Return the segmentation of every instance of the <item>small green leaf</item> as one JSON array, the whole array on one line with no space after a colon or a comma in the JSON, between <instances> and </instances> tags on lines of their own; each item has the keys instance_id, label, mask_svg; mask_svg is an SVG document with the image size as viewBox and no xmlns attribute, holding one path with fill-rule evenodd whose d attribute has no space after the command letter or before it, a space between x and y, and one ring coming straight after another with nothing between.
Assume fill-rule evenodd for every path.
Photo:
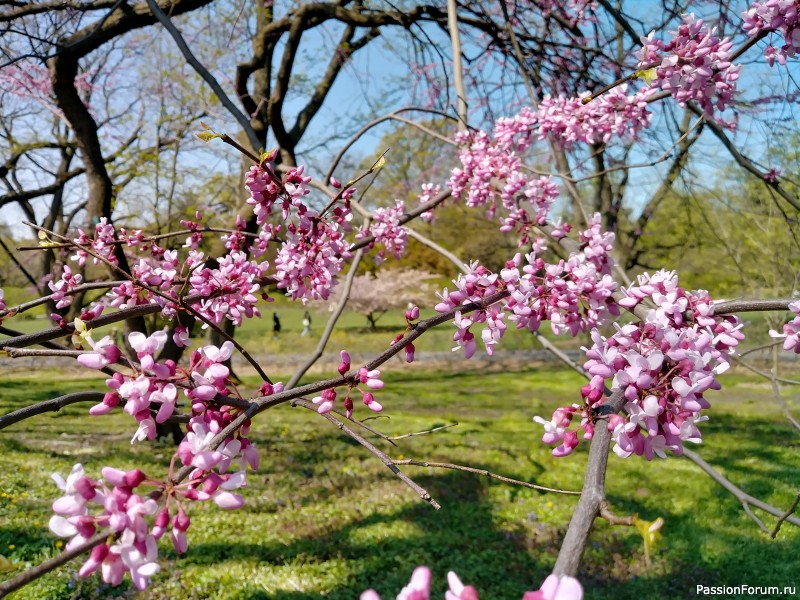
<instances>
[{"instance_id":1,"label":"small green leaf","mask_svg":"<svg viewBox=\"0 0 800 600\"><path fill-rule=\"evenodd\" d=\"M211 131L202 131L204 132L197 133L196 136L203 141L208 142L213 139L222 137L222 134L210 132Z\"/></svg>"},{"instance_id":2,"label":"small green leaf","mask_svg":"<svg viewBox=\"0 0 800 600\"><path fill-rule=\"evenodd\" d=\"M15 568L13 564L6 558L2 555L0 555L0 573L9 571Z\"/></svg>"},{"instance_id":3,"label":"small green leaf","mask_svg":"<svg viewBox=\"0 0 800 600\"><path fill-rule=\"evenodd\" d=\"M643 79L647 85L651 85L654 80L657 79L657 73L656 68L650 68L652 69L642 70L643 69L638 70L634 73L634 77Z\"/></svg>"}]
</instances>

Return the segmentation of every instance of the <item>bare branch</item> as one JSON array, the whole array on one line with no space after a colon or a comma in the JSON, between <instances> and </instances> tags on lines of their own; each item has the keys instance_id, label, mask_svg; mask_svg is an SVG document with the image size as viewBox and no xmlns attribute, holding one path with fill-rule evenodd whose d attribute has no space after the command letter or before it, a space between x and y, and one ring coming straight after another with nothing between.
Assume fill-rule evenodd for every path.
<instances>
[{"instance_id":1,"label":"bare branch","mask_svg":"<svg viewBox=\"0 0 800 600\"><path fill-rule=\"evenodd\" d=\"M49 412L56 412L69 405L82 402L93 402L97 403L102 401L105 394L101 392L86 391L84 392L77 392L68 394L19 409L1 416L0 417L0 430L33 416Z\"/></svg>"},{"instance_id":2,"label":"bare branch","mask_svg":"<svg viewBox=\"0 0 800 600\"><path fill-rule=\"evenodd\" d=\"M743 506L748 504L760 509L774 516L779 517L784 516L784 511L770 505L748 494L736 486L717 471L708 463L701 458L698 454L691 450L684 448L683 455L693 462L711 477L715 481L723 487L741 502ZM787 515L785 521L800 527L800 518Z\"/></svg>"},{"instance_id":3,"label":"bare branch","mask_svg":"<svg viewBox=\"0 0 800 600\"><path fill-rule=\"evenodd\" d=\"M777 521L773 530L770 534L773 539L776 539L777 534L780 530L782 523L788 519L797 509L800 504L800 494L799 492L791 505L784 514L780 516L779 520Z\"/></svg>"},{"instance_id":4,"label":"bare branch","mask_svg":"<svg viewBox=\"0 0 800 600\"><path fill-rule=\"evenodd\" d=\"M209 86L229 113L233 116L245 132L252 147L256 152L260 149L262 144L252 126L248 117L235 105L222 88L216 79L210 72L194 55L179 30L159 6L156 0L146 0L150 10L171 36L189 65L193 68Z\"/></svg>"},{"instance_id":5,"label":"bare branch","mask_svg":"<svg viewBox=\"0 0 800 600\"><path fill-rule=\"evenodd\" d=\"M401 435L393 436L386 438L391 441L397 440L423 435L427 435L433 433L459 425L459 423L452 423L449 424L422 431L403 434Z\"/></svg>"}]
</instances>

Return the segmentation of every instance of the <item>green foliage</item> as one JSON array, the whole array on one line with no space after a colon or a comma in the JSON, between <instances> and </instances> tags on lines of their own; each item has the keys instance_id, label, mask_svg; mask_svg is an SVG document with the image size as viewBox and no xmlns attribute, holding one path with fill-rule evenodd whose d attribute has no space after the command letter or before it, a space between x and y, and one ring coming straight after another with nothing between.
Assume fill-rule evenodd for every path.
<instances>
[{"instance_id":1,"label":"green foliage","mask_svg":"<svg viewBox=\"0 0 800 600\"><path fill-rule=\"evenodd\" d=\"M549 572L576 499L505 485L461 472L403 467L442 504L440 512L421 501L374 457L309 410L281 406L255 421L252 432L262 454L262 468L249 479L246 508L222 514L214 505L192 507L189 554L181 558L162 542L163 569L143 599L198 598L352 598L371 585L390 598L404 585L415 565L429 564L435 572L434 598L443 596L445 571L453 569L492 598L518 598L525 589L535 588ZM686 460L676 458L648 463L637 458L611 458L607 480L609 498L615 514L639 514L642 519L665 518L661 543L651 551L652 567L645 565L641 534L633 527L612 527L599 521L591 536L580 576L589 597L613 600L690 597L696 585L751 584L783 586L796 583L796 556L800 546L800 530L785 523L775 542L760 533L735 499ZM396 458L415 458L469 464L524 480L567 489L580 489L587 448L566 459L555 459L539 441L541 430L530 419L574 398L581 381L574 373L550 367L499 370L482 363L466 373L392 369L380 397L387 412L369 424L393 436L457 421L459 425L436 434L399 440L397 449L375 441ZM48 476L51 471L65 473L80 460L91 474L107 463L123 468L141 465L150 475L160 476L166 471L172 447L144 444L128 445L133 421L120 411L105 417L86 417L87 405L75 405L16 425L0 433L0 468L6 474L0 496L0 552L19 570L57 553L56 540L47 530L49 506L58 492ZM788 506L797 490L796 446L779 442L793 439L792 429L771 401L769 387L744 375L725 376L725 400L715 404L700 454L747 491L777 506ZM58 394L102 386L102 378L74 379L65 373L41 372L35 376L7 373L0 389L0 414ZM84 581L75 578L77 563L71 563L12 596L15 600L127 597L133 593L128 578L124 589L106 587L96 575ZM252 390L258 383L249 377L239 389Z\"/></svg>"},{"instance_id":2,"label":"green foliage","mask_svg":"<svg viewBox=\"0 0 800 600\"><path fill-rule=\"evenodd\" d=\"M691 192L673 194L664 200L657 213L648 223L640 247L640 265L649 270L665 268L678 270L683 286L692 289L707 289L716 297L744 296L753 297L786 296L795 291L800 273L800 229L796 220L786 218L784 202L773 195L763 182L737 172L730 172L717 181L713 187L704 190L699 184L691 186Z\"/></svg>"}]
</instances>

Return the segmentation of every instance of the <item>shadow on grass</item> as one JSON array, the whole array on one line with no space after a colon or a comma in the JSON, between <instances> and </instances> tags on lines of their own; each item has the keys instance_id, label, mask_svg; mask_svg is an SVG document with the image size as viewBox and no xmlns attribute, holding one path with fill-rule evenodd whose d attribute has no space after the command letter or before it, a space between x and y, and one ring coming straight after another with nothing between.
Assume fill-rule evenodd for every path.
<instances>
[{"instance_id":1,"label":"shadow on grass","mask_svg":"<svg viewBox=\"0 0 800 600\"><path fill-rule=\"evenodd\" d=\"M639 599L644 598L688 598L698 595L696 586L733 586L746 584L753 586L790 586L798 584L800 542L798 538L773 541L765 535L760 538L746 538L739 533L743 527L757 528L756 524L749 520L741 509L721 508L723 526L700 524L691 511L672 511L665 508L658 512L665 521L661 546L656 551L650 569L644 565L641 537L629 528L614 528L603 522L596 522L583 563L581 580L588 591L587 598ZM628 498L609 498L620 514L652 514L652 507ZM726 491L701 500L722 505L732 504ZM743 598L769 597L744 593Z\"/></svg>"},{"instance_id":2,"label":"shadow on grass","mask_svg":"<svg viewBox=\"0 0 800 600\"><path fill-rule=\"evenodd\" d=\"M512 533L497 528L492 513L492 505L485 495L485 486L479 477L464 473L454 473L416 477L417 481L443 504L438 512L422 502L406 505L393 512L374 514L340 527L332 523L328 533L304 537L287 544L275 543L232 545L221 543L195 543L184 565L215 565L222 561L268 562L274 565L323 563L344 560L358 569L349 572L338 587L324 591L327 598L352 599L365 589L373 586L385 598L394 597L407 582L412 570L419 565L429 565L435 574L434 598L443 596L445 575L450 569L463 573L478 589L493 590L492 597L503 598L519 597L545 576L553 561L548 552L526 552ZM251 585L226 598L315 598L317 594L282 592L268 593ZM383 534L399 521L405 521L415 533L401 537ZM543 555L546 563L539 561Z\"/></svg>"}]
</instances>

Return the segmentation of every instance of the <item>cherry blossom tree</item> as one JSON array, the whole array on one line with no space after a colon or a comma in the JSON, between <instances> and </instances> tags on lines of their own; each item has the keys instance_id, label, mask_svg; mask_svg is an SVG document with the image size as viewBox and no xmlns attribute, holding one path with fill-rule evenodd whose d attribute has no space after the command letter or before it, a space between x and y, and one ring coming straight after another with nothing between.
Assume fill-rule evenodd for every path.
<instances>
[{"instance_id":1,"label":"cherry blossom tree","mask_svg":"<svg viewBox=\"0 0 800 600\"><path fill-rule=\"evenodd\" d=\"M364 315L372 329L376 328L378 319L389 310L404 307L408 304L419 304L432 293L432 286L428 282L436 276L434 274L413 269L391 269L389 270L380 270L375 273L356 276L349 291L348 305L350 309ZM343 291L341 287L336 287L332 296L334 302L340 299Z\"/></svg>"},{"instance_id":2,"label":"cherry blossom tree","mask_svg":"<svg viewBox=\"0 0 800 600\"><path fill-rule=\"evenodd\" d=\"M8 356L63 356L108 375L105 388L55 398L0 416L0 429L69 404L87 402L94 417L121 410L131 416L132 443L149 443L162 423L180 423L185 434L164 474L107 466L88 474L79 463L65 476L56 474L51 531L69 541L63 553L0 584L0 594L12 591L63 563L81 557L80 577L99 571L104 581L117 586L127 574L141 590L160 569L159 542L168 532L177 553L190 552L192 503L212 502L222 511L243 507L247 477L259 466L259 452L249 437L261 413L287 402L315 412L372 453L424 501L438 509L438 501L399 467L430 462L393 458L360 433L373 430L360 416L382 411L383 368L399 352L415 361L414 342L436 326L453 327L453 343L467 360L482 348L489 354L499 352L508 329L539 336L542 326L563 337L591 336L582 367L551 346L552 351L589 380L574 393L576 402L535 418L542 440L564 461L582 441L590 445L584 485L550 577L524 598L580 598L579 569L589 533L597 517L653 534L661 523L614 515L603 484L609 456L632 461L686 455L735 496L752 516L751 506L777 517L773 529L754 522L774 535L785 524L800 525L792 507L773 507L735 487L686 446L701 442L703 426L746 333L737 313L748 311L792 311L794 319L771 333L787 351L800 352L800 302L788 298L728 301L682 287L676 271L664 270L628 276L636 252L618 253L615 243L625 224L624 194L639 172L650 172L660 182L643 205L643 219L624 230L629 252L705 130L743 168L761 178L782 210L800 210L776 168L764 169L735 138L737 120L747 123L746 71L789 69L798 47L796 2L769 0L737 8L719 2L718 23L672 9L643 23L633 7L584 0L418 5L406 10L373 10L359 2L301 4L280 14L270 3L256 12L252 61L238 64L234 86L244 109L229 105L248 142L207 125L197 136L215 152L234 151L248 161L245 209L227 229L208 225L200 212L181 222L182 229L154 235L113 222L113 191L94 118L78 90L81 60L118 36L159 21L170 33L186 59L223 101L224 89L194 56L170 19L207 2L9 4L1 22L41 25L34 16L52 9L56 29L67 27L85 11L98 11L56 44L47 60L52 94L69 125L85 169L88 227L61 229L29 223L39 234L39 252L62 251L69 257L44 296L10 307L0 293L1 347ZM341 152L324 173L298 163L298 144L345 60L335 59L290 128L283 119L288 85L302 34L329 20L344 28L340 44L347 55L394 24L409 30L424 23L447 32L453 78L458 161L445 181L425 182L414 204L369 201L369 179L392 164L383 154L367 170L341 175ZM438 314L424 320L417 305L405 311L406 328L380 354L355 365L347 348L341 351L337 375L297 386L307 362L288 383L276 382L229 331L260 315L264 302L280 292L296 302L327 301L341 288L317 357L352 291L358 266L365 253L387 260L402 255L413 218L435 221L438 206L458 202L480 211L517 240L520 249L497 271L466 261L416 233L417 238L440 250L461 272L452 284L428 301ZM75 307L73 316L53 312L54 326L28 335L13 330L13 318L46 303ZM258 389L244 391L232 382L229 361L237 352L262 378ZM187 358L162 354L167 347L187 348L191 323L214 332L217 341L194 348ZM399 598L429 598L432 573L420 566ZM126 334L126 349L96 331L102 326L123 321L134 324ZM498 89L490 89L493 71L509 87L508 116L496 117ZM478 598L478 591L450 573L448 598ZM435 70L416 65L425 90L442 91ZM156 314L169 328L150 331L137 320ZM86 282L81 270L93 264L110 274ZM87 305L81 293L92 288L107 294ZM269 129L278 148L261 150ZM212 255L208 248L212 238L225 249ZM273 79L271 56L283 52Z\"/></svg>"}]
</instances>

